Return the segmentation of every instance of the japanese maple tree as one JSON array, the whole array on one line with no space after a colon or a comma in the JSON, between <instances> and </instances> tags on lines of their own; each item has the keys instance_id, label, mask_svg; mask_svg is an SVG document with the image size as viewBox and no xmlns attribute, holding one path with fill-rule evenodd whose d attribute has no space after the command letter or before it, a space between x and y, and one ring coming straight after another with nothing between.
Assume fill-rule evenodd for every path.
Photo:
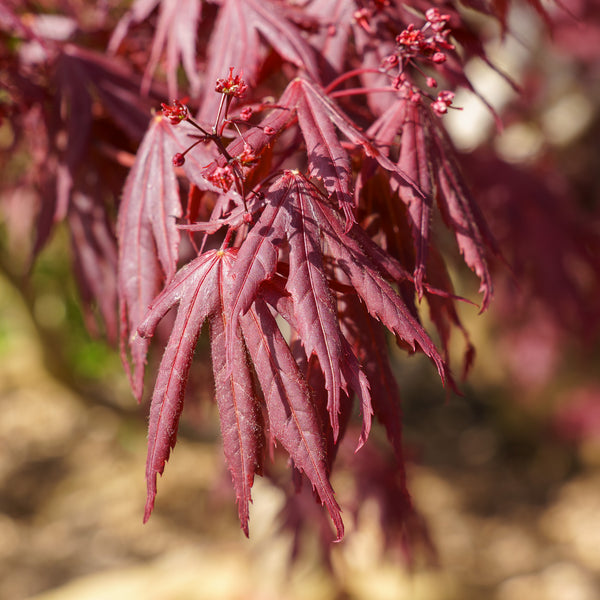
<instances>
[{"instance_id":1,"label":"japanese maple tree","mask_svg":"<svg viewBox=\"0 0 600 600\"><path fill-rule=\"evenodd\" d=\"M397 512L400 531L413 512L404 476L400 396L386 347L389 339L408 352L426 354L448 390L456 389L449 365L449 337L454 328L465 337L464 371L475 353L455 308L458 302L447 266L448 244L438 222L453 236L456 252L479 280L479 310L486 310L493 296L492 265L503 261L443 123L459 87L474 91L463 65L474 56L487 61L483 33L463 19L458 2L371 0L309 0L302 2L267 0L135 0L126 11L55 1L52 14L41 14L17 1L0 4L2 31L3 116L12 124L14 147L27 148L35 166L14 182L15 195L25 184L34 191L32 257L43 248L57 222L66 220L72 240L74 267L88 311L89 327L97 328L97 315L109 340L118 339L135 398L143 399L145 379L152 382L146 474L148 491L144 521L151 517L158 479L174 445L199 337L206 323L225 458L233 482L242 529L248 536L251 490L255 475L269 474L275 446L285 450L297 486L305 477L331 517L339 541L345 534L341 513L330 479L338 449L356 410L363 422L353 445L364 453L374 417L382 423L396 458L396 481L385 509ZM506 31L507 1L463 3L495 20ZM145 377L148 353L164 319L165 346L157 372ZM427 331L421 317L426 303L433 331ZM529 0L534 9L549 19L537 0Z\"/></svg>"}]
</instances>

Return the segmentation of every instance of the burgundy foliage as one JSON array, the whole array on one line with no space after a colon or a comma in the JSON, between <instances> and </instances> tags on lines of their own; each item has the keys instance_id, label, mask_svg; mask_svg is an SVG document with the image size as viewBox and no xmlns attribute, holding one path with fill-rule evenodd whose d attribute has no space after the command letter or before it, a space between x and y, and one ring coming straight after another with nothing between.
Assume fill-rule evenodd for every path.
<instances>
[{"instance_id":1,"label":"burgundy foliage","mask_svg":"<svg viewBox=\"0 0 600 600\"><path fill-rule=\"evenodd\" d=\"M422 527L405 485L400 394L386 346L391 339L405 351L427 355L445 386L455 390L447 352L451 330L458 329L466 339L465 370L474 352L458 316L448 265L461 258L479 280L481 311L488 307L493 295L492 274L502 263L501 255L443 124L458 87L473 88L463 69L465 57L486 59L482 35L462 20L458 2L371 0L314 0L302 3L273 0L135 0L128 10L113 14L101 3L93 8L57 1L54 15L29 14L19 1L1 3L3 118L11 122L15 147L28 149L33 166L14 186L30 189L36 234L31 244L32 259L46 243L56 222L67 221L82 297L110 338L120 337L122 355L136 399L143 399L147 357L159 323L172 311L167 340L152 388L146 473L148 492L144 521L153 512L158 480L174 447L198 340L207 322L215 392L226 462L231 473L242 529L247 534L254 475L269 474L276 445L286 450L295 482L306 479L333 521L337 541L345 534L341 514L330 479L337 451L356 409L363 422L354 442L361 498L376 498L387 526L400 537ZM596 277L600 266L578 236L575 222L556 228L564 209L546 200L547 190L510 169L474 163L493 172L476 183L482 193L498 179L510 179L520 192L487 207L496 224L505 222L504 251L517 277L528 277L539 295L573 290L560 309L566 319L578 306L580 289L560 260L564 247ZM383 424L395 458L393 466L366 445L374 416ZM496 19L500 30L507 28L508 1L471 1L465 4ZM559 240L551 267L540 253L547 235ZM287 521L299 524L303 500L291 500ZM426 300L433 332L422 323L422 300ZM528 2L550 23L539 1ZM532 234L521 230L536 221ZM564 26L560 40L571 35Z\"/></svg>"}]
</instances>

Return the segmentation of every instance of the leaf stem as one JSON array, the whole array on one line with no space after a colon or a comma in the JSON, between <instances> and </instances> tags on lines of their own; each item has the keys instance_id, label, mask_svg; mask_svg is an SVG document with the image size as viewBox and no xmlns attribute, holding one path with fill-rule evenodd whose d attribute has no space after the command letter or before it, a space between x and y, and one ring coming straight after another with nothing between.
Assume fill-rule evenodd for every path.
<instances>
[{"instance_id":1,"label":"leaf stem","mask_svg":"<svg viewBox=\"0 0 600 600\"><path fill-rule=\"evenodd\" d=\"M339 76L326 86L325 91L328 94L339 85L345 81L351 78L362 74L369 73L386 75L385 71L379 69L363 68L357 68L349 71Z\"/></svg>"},{"instance_id":2,"label":"leaf stem","mask_svg":"<svg viewBox=\"0 0 600 600\"><path fill-rule=\"evenodd\" d=\"M356 88L351 88L330 93L329 96L332 98L336 98L359 94L377 93L390 92L398 92L398 90L392 87L381 87L373 88L360 87Z\"/></svg>"}]
</instances>

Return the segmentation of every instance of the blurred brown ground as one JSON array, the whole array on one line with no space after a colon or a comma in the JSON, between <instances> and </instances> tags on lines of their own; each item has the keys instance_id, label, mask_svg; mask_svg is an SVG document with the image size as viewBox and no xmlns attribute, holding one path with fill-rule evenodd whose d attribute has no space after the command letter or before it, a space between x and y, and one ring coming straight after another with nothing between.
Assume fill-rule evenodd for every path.
<instances>
[{"instance_id":1,"label":"blurred brown ground","mask_svg":"<svg viewBox=\"0 0 600 600\"><path fill-rule=\"evenodd\" d=\"M346 513L347 538L333 549L331 572L326 569L308 543L296 564L288 566L291 540L278 531L277 516L283 498L262 478L255 485L250 541L240 531L219 444L183 435L161 481L156 511L146 526L141 520L145 498L144 467L146 438L144 408L136 409L119 368L101 381L108 403L81 396L48 373L39 336L16 289L3 280L0 284L0 598L4 600L132 600L256 599L261 600L313 599L512 600L593 600L600 597L600 443L592 441L580 448L566 447L533 432L527 452L508 452L495 424L471 418L465 398L425 407L429 414L424 422L408 414L408 445L423 449L417 465L410 467L411 488L417 504L427 519L440 555L440 568L417 566L412 572L382 550L382 532L378 529L376 507L367 503L354 524ZM344 504L343 481L339 501Z\"/></svg>"},{"instance_id":2,"label":"blurred brown ground","mask_svg":"<svg viewBox=\"0 0 600 600\"><path fill-rule=\"evenodd\" d=\"M160 484L156 510L148 524L141 525L145 496L145 407L136 407L116 357L112 368L86 370L93 385L80 385L69 364L61 378L60 365L73 324L67 321L62 276L49 272L41 295L27 308L19 289L0 277L0 600L234 600L361 600L597 600L600 596L600 439L592 437L569 444L559 443L546 426L559 393L551 387L578 387L581 374L574 355L556 379L527 394L514 393L518 382L531 384L538 372L532 365L530 348L499 348L492 343L488 316L476 317L472 310L467 324L478 350L478 359L464 398L444 400L437 381L425 384L420 369L402 373L407 446L415 461L408 472L415 503L426 518L439 553L439 568L421 565L411 571L385 552L375 505L366 504L354 523L346 510L347 538L332 549L332 570L325 569L310 538L297 562L289 567L291 540L277 528L281 494L260 477L254 486L250 541L242 535L213 417L206 414L201 436L184 430ZM598 189L598 76L586 78L559 50L555 57L543 51L530 71L550 82L525 121L510 122L496 143L496 152L511 163L534 162L549 145L559 152L559 161L592 205ZM468 99L457 96L456 104L465 107L447 117L464 120L449 128L459 148L470 151L490 135L493 120L486 108L467 105ZM521 14L515 22L518 34L508 50L497 49L492 61L515 77L529 64L522 51L539 43L539 28ZM510 100L507 82L483 81L478 73L478 91L502 105ZM539 362L553 372L552 341L541 337L532 344ZM334 481L342 507L350 494L341 477ZM9 248L2 262L14 267L14 248ZM595 117L596 127L575 144ZM76 342L68 352L84 354ZM598 349L588 362L598 366ZM590 72L598 74L595 54ZM572 350L568 344L559 349L566 355ZM510 373L504 358L514 360Z\"/></svg>"}]
</instances>

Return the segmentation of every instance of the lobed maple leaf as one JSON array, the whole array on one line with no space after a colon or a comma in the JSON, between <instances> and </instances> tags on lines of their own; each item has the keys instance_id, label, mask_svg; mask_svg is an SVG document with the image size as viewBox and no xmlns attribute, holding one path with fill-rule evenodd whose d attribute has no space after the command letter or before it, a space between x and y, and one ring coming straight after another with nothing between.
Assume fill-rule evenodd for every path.
<instances>
[{"instance_id":1,"label":"lobed maple leaf","mask_svg":"<svg viewBox=\"0 0 600 600\"><path fill-rule=\"evenodd\" d=\"M254 474L260 472L262 440L261 416L241 340L234 342L233 358L236 369L228 373L224 358L225 333L227 309L225 304L228 273L233 257L233 253L213 250L205 253L181 269L177 275L152 304L145 319L138 328L139 335L147 340L154 335L157 324L174 305L179 305L170 340L161 362L154 390L150 412L149 441L146 475L148 487L148 497L144 520L148 519L152 510L156 493L156 475L162 473L171 449L175 444L179 419L183 406L185 388L196 343L205 320L209 318L216 392L223 435L225 455L232 475L238 499L240 519L244 531L248 534L248 507Z\"/></svg>"},{"instance_id":2,"label":"lobed maple leaf","mask_svg":"<svg viewBox=\"0 0 600 600\"><path fill-rule=\"evenodd\" d=\"M200 80L196 64L196 48L197 30L202 14L202 0L136 0L127 12L116 25L108 45L108 52L116 53L119 47L124 40L131 26L146 20L159 4L159 16L148 62L141 85L141 93L147 93L162 53L166 51L166 71L169 95L172 99L178 97L177 70L180 63L183 65L192 93L197 94L200 87Z\"/></svg>"},{"instance_id":3,"label":"lobed maple leaf","mask_svg":"<svg viewBox=\"0 0 600 600\"><path fill-rule=\"evenodd\" d=\"M255 365L256 370L265 398L272 434L280 442L290 455L296 468L304 472L311 482L321 501L327 508L337 531L337 541L343 537L344 530L339 507L335 499L333 490L328 478L325 442L315 409L310 401L310 391L272 315L264 301L257 300L248 313L242 317L241 324L249 353Z\"/></svg>"},{"instance_id":4,"label":"lobed maple leaf","mask_svg":"<svg viewBox=\"0 0 600 600\"><path fill-rule=\"evenodd\" d=\"M245 313L256 296L262 283L274 277L278 263L279 249L287 238L289 246L289 259L286 289L292 299L294 326L299 335L307 355L315 354L323 371L328 392L328 409L335 438L339 435L340 388L346 389L343 372L347 361L344 357L343 344L334 302L324 271L318 219L314 204L320 201L318 191L299 173L286 171L281 178L277 179L265 195L265 209L240 247L238 258L232 272L234 282L231 288L231 316L229 337L233 337L232 329L239 315ZM364 383L357 385L354 378L355 390L365 389Z\"/></svg>"},{"instance_id":5,"label":"lobed maple leaf","mask_svg":"<svg viewBox=\"0 0 600 600\"><path fill-rule=\"evenodd\" d=\"M118 323L116 307L118 294L117 289L117 245L112 225L108 220L103 205L95 195L78 192L73 195L71 211L67 215L71 236L74 260L74 272L78 281L80 293L84 302L86 321L89 331L96 331L96 321L89 309L95 302L105 325L107 339L114 343L118 336Z\"/></svg>"},{"instance_id":6,"label":"lobed maple leaf","mask_svg":"<svg viewBox=\"0 0 600 600\"><path fill-rule=\"evenodd\" d=\"M333 445L340 435L340 417L346 424L351 406L340 401L352 389L359 397L364 424L357 448L363 446L370 432L372 413L370 383L355 355L355 350L342 333L332 281L326 265L331 259L345 272L354 292L365 304L368 311L414 350L419 347L434 360L443 379L450 378L446 366L427 334L392 286L386 281L351 232L347 234L341 220L327 198L298 171L286 171L265 190L257 220L236 251L210 250L182 269L158 297L137 332L146 341L172 305L179 304L177 317L159 369L151 410L148 468L148 518L156 492L156 473L162 473L176 434L177 424L182 409L184 390L195 345L204 319L211 321L211 350L226 453L238 499L241 524L246 533L252 476L260 470L256 417L241 420L250 428L242 433L239 416L243 411L256 416L251 378L244 366L244 347L239 336L241 332L265 399L271 434L289 452L296 468L305 472L323 503L327 506L340 538L343 531L339 514L328 479L328 463L322 427L310 399L319 389L312 390L260 295L270 281L279 281L278 311L293 328L308 360L314 357L322 374ZM399 421L399 412L379 396L376 414ZM397 448L399 441L398 426L390 425L390 437ZM323 241L331 254L323 252Z\"/></svg>"},{"instance_id":7,"label":"lobed maple leaf","mask_svg":"<svg viewBox=\"0 0 600 600\"><path fill-rule=\"evenodd\" d=\"M232 267L237 251L209 250L182 268L150 307L148 314L138 329L140 335L148 340L154 334L157 324L174 305L179 305L170 340L161 362L151 404L147 469L148 495L144 520L149 519L156 493L156 476L163 471L171 449L175 445L178 423L183 406L184 393L195 346L205 319L210 321L211 350L225 454L237 494L241 526L248 534L248 505L251 498L250 491L255 473L261 471L261 449L264 445L259 408L246 358L246 347L262 389L272 436L287 450L298 469L304 471L330 513L340 539L344 533L338 506L328 479L321 430L310 401L310 392L273 317L262 300L257 298L241 323L245 344L238 338L226 341L225 333L228 323ZM226 354L230 355L234 368L229 370L225 361Z\"/></svg>"},{"instance_id":8,"label":"lobed maple leaf","mask_svg":"<svg viewBox=\"0 0 600 600\"><path fill-rule=\"evenodd\" d=\"M160 134L164 148L184 150L177 156L196 188L215 192L209 222L181 224L182 229L203 234L202 246L222 240L221 250L204 250L189 268L207 276L188 276L184 267L159 296L131 342L144 345L133 361L139 379L149 337L168 308L179 303L176 321L161 363L151 408L147 518L156 494L156 473L161 473L173 445L195 343L205 318L210 321L211 350L226 458L231 471L243 530L247 533L251 480L264 468L259 455L264 443L252 380L255 375L261 387L271 438L285 447L296 470L304 471L330 514L340 539L344 529L328 478L339 440L349 421L355 394L364 420L357 448L362 448L368 437L373 413L382 420L402 469L400 399L388 362L382 354L383 330L392 331L401 347L424 352L434 362L443 382L454 385L448 366L420 322L411 294L429 297L432 313L446 349L448 324L462 327L451 304L456 300L449 282L441 277L442 289L436 289L427 280L429 226L435 191L440 187L445 195L440 209L453 219L448 226L455 231L468 263L483 274L469 244L483 252L482 229L457 172L431 137L438 134L427 112L415 102L407 106L405 92L365 133L308 71L292 79L275 103L258 106L271 111L257 123L228 118L229 102L218 101L218 94L205 96L200 111L201 123L208 121L208 106L219 115L212 128L195 123L184 109L183 122L169 139L161 125ZM382 170L388 176L388 190L401 195L406 204L415 242L415 263L412 276L399 258L377 245L355 219L366 182ZM244 4L231 0L223 4L214 31L220 33L227 22L235 30L247 26L247 46L232 45L226 51L258 53L257 30L268 36L256 20L264 12L253 2ZM276 170L297 152L297 145L288 141L280 145L279 156L272 146L292 130L303 141L307 170ZM283 338L272 311L285 319L293 332L289 342ZM403 130L398 161L392 159L391 146L399 130ZM283 57L304 70L306 60L280 50ZM142 173L149 159L142 148L137 170ZM354 160L360 167L360 183L354 188ZM237 133L230 142L225 131L230 125ZM218 264L206 256L227 256ZM141 309L146 298L132 300ZM371 359L364 354L365 347L374 350ZM196 304L199 293L209 304ZM157 142L159 129L154 125L153 141ZM239 14L252 15L242 24ZM209 51L209 65L218 64ZM254 367L249 372L245 356ZM249 82L257 75L250 70Z\"/></svg>"},{"instance_id":9,"label":"lobed maple leaf","mask_svg":"<svg viewBox=\"0 0 600 600\"><path fill-rule=\"evenodd\" d=\"M163 281L169 281L175 273L178 256L179 231L176 225L175 217L181 216L182 212L176 179L171 162L171 158L176 148L168 121L160 116L156 116L142 142L124 188L117 227L117 236L119 243L119 300L121 319L121 349L123 361L127 366L126 347L128 343L133 365L131 380L135 396L141 400L143 384L143 372L149 341L136 335L136 331L144 316L149 305L159 292Z\"/></svg>"},{"instance_id":10,"label":"lobed maple leaf","mask_svg":"<svg viewBox=\"0 0 600 600\"><path fill-rule=\"evenodd\" d=\"M454 232L460 250L467 265L473 269L480 279L480 292L484 294L480 310L485 310L489 304L493 288L489 265L490 258L499 255L497 246L465 181L446 134L426 109L407 97L403 97L373 124L369 130L377 145L390 152L397 133L401 131L400 150L398 162L404 172L419 182L422 195L415 194L415 188L398 179L392 179L391 187L407 205L411 228L416 248L414 273L418 294L422 295L422 282L426 276L426 266L433 206L432 193L436 190L437 205L448 228Z\"/></svg>"},{"instance_id":11,"label":"lobed maple leaf","mask_svg":"<svg viewBox=\"0 0 600 600\"><path fill-rule=\"evenodd\" d=\"M222 5L210 39L207 59L206 80L210 86L234 65L252 85L256 82L264 53L264 46L260 39L266 39L271 47L285 60L308 72L314 79L319 80L319 69L315 51L306 40L299 29L288 16L288 11L285 4L268 0L225 0ZM212 93L205 93L200 111L200 119L207 120L214 118L220 99Z\"/></svg>"}]
</instances>

